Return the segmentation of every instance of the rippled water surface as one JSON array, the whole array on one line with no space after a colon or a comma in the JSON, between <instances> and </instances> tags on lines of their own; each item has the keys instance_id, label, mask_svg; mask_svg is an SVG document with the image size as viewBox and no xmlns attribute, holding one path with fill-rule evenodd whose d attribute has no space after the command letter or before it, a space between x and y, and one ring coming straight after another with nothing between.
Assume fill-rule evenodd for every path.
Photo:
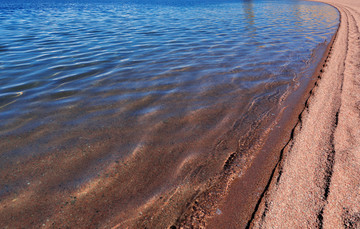
<instances>
[{"instance_id":1,"label":"rippled water surface","mask_svg":"<svg viewBox=\"0 0 360 229\"><path fill-rule=\"evenodd\" d=\"M172 220L170 214L179 214L183 205L196 193L200 192L207 181L222 170L224 163L232 152L250 149L263 129L259 128L264 120L271 121L271 116L290 92L311 76L311 72L337 28L339 16L335 9L327 5L303 1L259 0L217 1L184 0L172 1L159 0L155 1L19 1L0 1L0 225L29 225L29 221L11 221L15 217L32 214L34 226L47 221L64 227L66 221L71 225L110 225L137 222L143 213L157 211L158 220L164 222L163 214ZM166 206L172 213L158 210L157 206ZM80 214L80 218L71 218L70 214Z\"/></svg>"}]
</instances>

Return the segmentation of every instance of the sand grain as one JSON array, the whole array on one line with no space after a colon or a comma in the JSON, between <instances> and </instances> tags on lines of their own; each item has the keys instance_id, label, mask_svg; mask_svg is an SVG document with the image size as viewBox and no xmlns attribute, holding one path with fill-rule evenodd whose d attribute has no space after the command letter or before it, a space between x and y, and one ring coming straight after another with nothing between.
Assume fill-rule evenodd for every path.
<instances>
[{"instance_id":1,"label":"sand grain","mask_svg":"<svg viewBox=\"0 0 360 229\"><path fill-rule=\"evenodd\" d=\"M341 23L334 43L319 82L315 88L296 128L295 136L288 146L283 159L276 170L276 174L255 215L249 225L255 228L360 228L360 222L360 71L360 2L356 0L344 0L328 1L323 1L337 7L341 15Z\"/></svg>"}]
</instances>

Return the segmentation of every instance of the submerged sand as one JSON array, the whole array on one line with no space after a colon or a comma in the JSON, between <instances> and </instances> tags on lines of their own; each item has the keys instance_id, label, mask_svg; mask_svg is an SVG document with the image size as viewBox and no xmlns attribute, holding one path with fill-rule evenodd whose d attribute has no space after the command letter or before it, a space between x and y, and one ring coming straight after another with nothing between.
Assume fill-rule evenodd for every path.
<instances>
[{"instance_id":1,"label":"submerged sand","mask_svg":"<svg viewBox=\"0 0 360 229\"><path fill-rule=\"evenodd\" d=\"M256 194L251 197L243 196L248 202L258 202L256 208L236 213L247 219L245 225L256 228L325 228L360 227L360 90L360 57L360 3L355 0L338 0L332 4L341 12L341 25L320 79L312 91L306 106L297 123L293 136L287 145L271 179L269 185L260 197ZM138 174L132 169L127 173L120 174L117 172L121 166L135 166L138 159L134 157L122 165L115 161L110 167L108 173L98 178L92 186L84 187L76 196L72 192L54 196L56 184L65 180L81 168L83 160L71 152L63 158L41 158L41 163L29 166L26 171L31 171L34 166L41 172L43 168L50 167L49 161L57 160L66 162L75 158L77 163L66 168L65 172L58 169L52 169L52 174L39 181L50 186L49 191L41 192L29 183L30 189L24 202L14 198L2 205L3 214L0 222L11 221L16 228L27 220L29 227L44 221L44 227L55 228L52 221L64 226L68 224L78 227L100 227L95 223L105 217L108 228L117 218L108 212L113 211L123 211L124 207L119 205L119 194L132 196L143 189L151 188L158 184L145 185L137 188L113 186L125 179L144 176L145 172ZM177 197L173 195L165 196L155 193L148 198L147 205L140 209L124 211L124 215L136 214L154 224L153 216L159 219L158 225L172 217L177 217L173 201ZM88 149L85 153L90 154L89 161L98 154L108 151L105 140L100 139L98 144ZM163 208L159 210L164 218L158 217L151 208L147 216L144 209L154 203ZM178 170L185 174L191 169L183 165L191 163L193 155L184 159ZM181 194L194 192L185 185L176 192ZM251 175L252 181L267 183L267 177L262 178L258 173L259 179ZM233 228L242 228L244 224L238 224L234 218L230 223ZM21 210L24 205L31 214L24 216ZM50 220L46 218L54 212L62 213ZM213 214L225 215L225 207ZM189 225L180 218L176 225ZM195 210L201 219L206 213ZM126 228L127 223L115 225L119 228ZM119 136L117 129L108 136ZM236 190L230 188L230 193L238 194ZM55 176L59 179L46 180ZM10 209L7 204L16 206ZM80 213L82 217L74 217ZM134 222L138 218L131 218ZM227 225L220 220L220 224ZM85 208L90 205L94 208ZM254 187L248 186L253 191ZM194 198L189 195L189 200ZM107 206L108 210L101 207ZM249 207L239 206L244 209Z\"/></svg>"},{"instance_id":2,"label":"submerged sand","mask_svg":"<svg viewBox=\"0 0 360 229\"><path fill-rule=\"evenodd\" d=\"M360 0L339 0L331 1L325 0L321 2L329 3L337 8L341 15L341 23L332 48L317 84L312 91L312 95L296 126L293 139L289 143L284 151L283 158L277 166L269 187L264 193L254 214L248 225L252 228L360 228L360 31Z\"/></svg>"}]
</instances>

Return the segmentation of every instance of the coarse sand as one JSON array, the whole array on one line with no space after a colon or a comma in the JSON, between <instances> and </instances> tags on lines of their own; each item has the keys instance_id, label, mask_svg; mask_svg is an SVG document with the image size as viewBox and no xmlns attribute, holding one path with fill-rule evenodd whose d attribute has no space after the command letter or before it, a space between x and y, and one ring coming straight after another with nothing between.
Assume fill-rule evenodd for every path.
<instances>
[{"instance_id":1,"label":"coarse sand","mask_svg":"<svg viewBox=\"0 0 360 229\"><path fill-rule=\"evenodd\" d=\"M340 27L318 83L313 90L308 106L301 115L301 120L295 130L295 136L286 149L282 160L278 165L274 176L268 189L262 199L259 207L248 225L252 228L360 228L360 34L359 30L360 24L360 0L338 0L332 1L324 0L320 2L329 3L339 10L341 17Z\"/></svg>"}]
</instances>

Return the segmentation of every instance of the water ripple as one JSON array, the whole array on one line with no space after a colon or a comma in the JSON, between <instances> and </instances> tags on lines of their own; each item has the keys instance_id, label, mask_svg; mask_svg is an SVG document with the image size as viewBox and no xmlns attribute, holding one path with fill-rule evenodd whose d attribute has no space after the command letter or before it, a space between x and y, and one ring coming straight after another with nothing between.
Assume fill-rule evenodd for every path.
<instances>
[{"instance_id":1,"label":"water ripple","mask_svg":"<svg viewBox=\"0 0 360 229\"><path fill-rule=\"evenodd\" d=\"M332 7L318 3L297 1L255 0L212 0L206 1L190 0L168 1L127 0L31 1L20 0L16 1L2 0L0 6L0 179L6 182L6 187L0 186L0 204L15 204L16 195L32 195L30 199L23 198L24 214L43 214L34 208L40 205L44 209L63 209L65 213L78 209L54 204L67 201L63 195L90 187L97 187L97 182L110 193L108 203L91 203L92 199L102 202L103 196L89 188L89 206L124 213L132 206L137 208L156 195L180 184L198 184L219 173L228 155L238 148L241 138L246 138L249 131L281 103L282 96L296 87L300 80L309 78L309 71L316 61L313 57L321 54L338 26L338 14ZM9 217L37 220L44 216L23 215L20 207L8 207ZM116 209L115 203L120 203L122 209ZM217 142L225 142L229 145L221 146ZM186 190L197 190L197 185ZM58 220L68 221L59 216ZM54 196L60 200L53 201ZM58 196L52 194L62 192Z\"/></svg>"}]
</instances>

